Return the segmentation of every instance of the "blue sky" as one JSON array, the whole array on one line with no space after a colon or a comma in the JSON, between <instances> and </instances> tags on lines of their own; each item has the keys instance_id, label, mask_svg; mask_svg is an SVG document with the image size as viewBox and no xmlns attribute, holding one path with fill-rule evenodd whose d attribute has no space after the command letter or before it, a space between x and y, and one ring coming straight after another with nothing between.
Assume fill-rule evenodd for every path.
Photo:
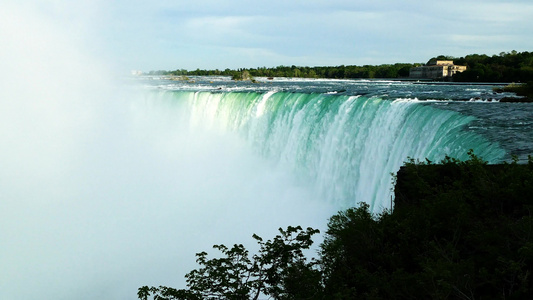
<instances>
[{"instance_id":1,"label":"blue sky","mask_svg":"<svg viewBox=\"0 0 533 300\"><path fill-rule=\"evenodd\" d=\"M91 55L119 68L144 70L163 69L216 69L287 65L349 65L380 64L400 62L424 62L433 56L441 54L459 56L475 53L492 55L513 50L533 51L533 0L479 0L445 1L417 0L399 1L385 0L363 1L330 0L282 1L205 0L187 1L151 0L83 1L29 0L25 8L46 20L50 20L76 43Z\"/></svg>"}]
</instances>

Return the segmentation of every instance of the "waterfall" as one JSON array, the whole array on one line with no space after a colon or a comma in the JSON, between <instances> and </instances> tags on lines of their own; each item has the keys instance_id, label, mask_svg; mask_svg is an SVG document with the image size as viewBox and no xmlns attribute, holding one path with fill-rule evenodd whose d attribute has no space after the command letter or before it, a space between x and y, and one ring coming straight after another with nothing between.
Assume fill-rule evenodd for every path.
<instances>
[{"instance_id":1,"label":"waterfall","mask_svg":"<svg viewBox=\"0 0 533 300\"><path fill-rule=\"evenodd\" d=\"M267 93L249 92L226 92L222 93L177 91L158 91L148 100L173 107L174 113L185 122L189 130L211 131L220 134L235 133L249 145L255 153L277 164L288 168L301 180L312 184L323 200L331 202L340 208L352 207L359 202L367 202L375 212L390 207L392 180L391 173L395 173L407 158L437 161L447 155L465 160L469 149L490 162L499 162L506 152L482 137L463 129L474 118L450 111L442 110L420 102L399 99L394 101L374 97L278 92L272 91Z\"/></svg>"}]
</instances>

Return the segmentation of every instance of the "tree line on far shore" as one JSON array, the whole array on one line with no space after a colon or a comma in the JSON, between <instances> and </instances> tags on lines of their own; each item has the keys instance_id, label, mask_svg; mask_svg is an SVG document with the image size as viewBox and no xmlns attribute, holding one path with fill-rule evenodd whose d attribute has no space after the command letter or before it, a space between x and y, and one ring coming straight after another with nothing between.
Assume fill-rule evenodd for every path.
<instances>
[{"instance_id":1,"label":"tree line on far shore","mask_svg":"<svg viewBox=\"0 0 533 300\"><path fill-rule=\"evenodd\" d=\"M474 54L459 58L453 58L455 64L460 65L465 65L468 67L466 71L456 74L453 78L454 81L463 82L525 82L533 81L533 52L520 52L512 51L508 53L503 52L498 55L491 56Z\"/></svg>"},{"instance_id":2,"label":"tree line on far shore","mask_svg":"<svg viewBox=\"0 0 533 300\"><path fill-rule=\"evenodd\" d=\"M397 79L408 78L410 69L424 64L418 63L398 63L394 64L370 65L359 66L351 65L309 67L305 66L289 66L265 67L232 70L228 68L224 70L203 70L199 69L193 70L178 69L173 71L149 71L149 75L196 76L232 76L246 70L254 77L285 77L308 78L355 79ZM524 82L533 81L533 52L518 52L514 50L510 52L502 52L497 55L473 54L462 57L455 57L443 55L431 58L428 62L436 59L453 60L456 65L467 65L467 70L454 76L452 81L463 82Z\"/></svg>"},{"instance_id":3,"label":"tree line on far shore","mask_svg":"<svg viewBox=\"0 0 533 300\"><path fill-rule=\"evenodd\" d=\"M240 68L236 70L229 69L221 70L202 70L198 69L191 71L180 69L172 71L152 71L147 74L152 75L192 76L233 76L247 70L252 77L285 77L308 78L329 78L334 79L355 78L408 78L410 68L419 64L396 63L398 64L386 64L375 66L371 65L359 66L333 66L329 67L325 66L316 67L296 66L279 66L271 68L264 67L244 69Z\"/></svg>"}]
</instances>

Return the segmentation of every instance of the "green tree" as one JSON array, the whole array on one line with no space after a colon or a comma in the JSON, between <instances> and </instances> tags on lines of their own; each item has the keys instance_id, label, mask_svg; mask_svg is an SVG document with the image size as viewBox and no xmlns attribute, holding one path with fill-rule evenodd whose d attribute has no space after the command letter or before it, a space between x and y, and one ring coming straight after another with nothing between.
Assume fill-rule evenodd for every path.
<instances>
[{"instance_id":1,"label":"green tree","mask_svg":"<svg viewBox=\"0 0 533 300\"><path fill-rule=\"evenodd\" d=\"M258 299L261 294L268 296L274 299L300 299L312 297L321 293L320 272L315 268L316 262L307 260L303 252L313 244L311 237L320 231L310 228L304 230L300 227L289 226L286 230L279 228L280 234L273 239L265 241L254 233L253 237L260 245L258 253L251 256L243 245L237 244L230 248L223 245L212 246L221 252L221 258L214 258L208 259L208 254L204 252L197 253L197 262L201 267L186 274L187 288L180 290L163 286L157 287L142 286L138 291L139 299L146 300L151 296L156 300L185 299L204 299L208 298L225 299Z\"/></svg>"}]
</instances>

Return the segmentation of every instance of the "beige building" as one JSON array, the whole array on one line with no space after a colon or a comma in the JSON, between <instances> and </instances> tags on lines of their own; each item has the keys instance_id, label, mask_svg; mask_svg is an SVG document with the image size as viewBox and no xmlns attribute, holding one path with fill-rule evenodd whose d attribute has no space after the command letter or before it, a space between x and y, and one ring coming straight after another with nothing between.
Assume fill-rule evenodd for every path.
<instances>
[{"instance_id":1,"label":"beige building","mask_svg":"<svg viewBox=\"0 0 533 300\"><path fill-rule=\"evenodd\" d=\"M431 62L424 66L416 67L410 69L410 78L431 79L445 78L449 78L458 73L465 71L468 68L465 66L454 65L452 60L436 60Z\"/></svg>"}]
</instances>

